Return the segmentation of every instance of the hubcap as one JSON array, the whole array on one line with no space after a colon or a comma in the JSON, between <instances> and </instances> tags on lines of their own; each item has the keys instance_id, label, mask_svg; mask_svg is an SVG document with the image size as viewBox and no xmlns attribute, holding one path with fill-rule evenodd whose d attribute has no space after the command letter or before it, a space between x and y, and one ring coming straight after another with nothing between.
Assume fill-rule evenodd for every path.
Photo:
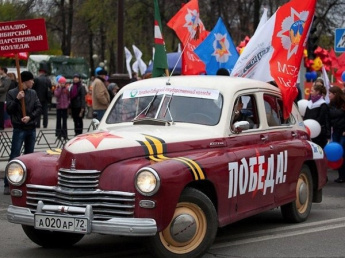
<instances>
[{"instance_id":1,"label":"hubcap","mask_svg":"<svg viewBox=\"0 0 345 258\"><path fill-rule=\"evenodd\" d=\"M303 181L302 181L299 186L298 192L299 196L299 200L302 206L303 205L306 203L308 196L308 188L305 182Z\"/></svg>"},{"instance_id":2,"label":"hubcap","mask_svg":"<svg viewBox=\"0 0 345 258\"><path fill-rule=\"evenodd\" d=\"M196 232L197 228L195 220L191 215L187 214L182 214L174 218L174 219L171 224L170 231L172 238L177 242L181 243L186 242L192 239L194 236Z\"/></svg>"}]
</instances>

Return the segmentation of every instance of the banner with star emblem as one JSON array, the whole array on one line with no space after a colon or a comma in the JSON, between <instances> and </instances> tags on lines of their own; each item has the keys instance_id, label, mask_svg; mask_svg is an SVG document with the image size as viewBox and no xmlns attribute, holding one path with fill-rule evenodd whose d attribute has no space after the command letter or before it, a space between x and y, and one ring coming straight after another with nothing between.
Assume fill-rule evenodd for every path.
<instances>
[{"instance_id":1,"label":"banner with star emblem","mask_svg":"<svg viewBox=\"0 0 345 258\"><path fill-rule=\"evenodd\" d=\"M303 1L297 0L292 0L281 7L277 10L272 40L273 53L269 63L270 67L270 72L282 93L284 109L284 118L287 119L291 113L292 105L298 93L296 85L304 50L315 10L316 0L307 0Z\"/></svg>"},{"instance_id":2,"label":"banner with star emblem","mask_svg":"<svg viewBox=\"0 0 345 258\"><path fill-rule=\"evenodd\" d=\"M209 32L205 30L205 28L202 22L199 17L199 11L198 0L191 0L186 4L171 18L167 24L169 27L173 29L182 43L183 48L182 61L182 65L181 74L186 75L201 74L205 73L205 65L198 57L194 52L194 49L207 37Z\"/></svg>"},{"instance_id":3,"label":"banner with star emblem","mask_svg":"<svg viewBox=\"0 0 345 258\"><path fill-rule=\"evenodd\" d=\"M275 81L282 93L284 108L284 118L287 119L291 113L292 105L298 93L296 85L304 48L315 10L316 0L307 0L302 2L299 0L292 0L278 9L269 20L256 30L253 36L248 43L232 71L231 76L244 77L255 79L266 82Z\"/></svg>"},{"instance_id":4,"label":"banner with star emblem","mask_svg":"<svg viewBox=\"0 0 345 258\"><path fill-rule=\"evenodd\" d=\"M224 68L229 70L230 73L239 57L238 53L230 35L227 30L220 16L217 23L213 29L207 37L194 51L205 64L206 66L206 71L207 75L216 75L219 68Z\"/></svg>"}]
</instances>

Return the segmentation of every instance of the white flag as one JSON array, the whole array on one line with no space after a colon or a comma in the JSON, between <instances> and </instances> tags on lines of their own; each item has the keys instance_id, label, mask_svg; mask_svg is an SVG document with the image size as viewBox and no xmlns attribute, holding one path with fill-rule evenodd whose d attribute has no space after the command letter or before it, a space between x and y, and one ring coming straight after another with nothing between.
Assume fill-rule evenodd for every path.
<instances>
[{"instance_id":1,"label":"white flag","mask_svg":"<svg viewBox=\"0 0 345 258\"><path fill-rule=\"evenodd\" d=\"M145 72L147 68L147 66L141 58L142 56L142 52L134 45L132 45L133 50L135 58L136 58L136 62L133 63L132 67L134 71L138 73L139 69L142 76Z\"/></svg>"},{"instance_id":2,"label":"white flag","mask_svg":"<svg viewBox=\"0 0 345 258\"><path fill-rule=\"evenodd\" d=\"M126 59L126 66L129 76L130 80L132 77L132 72L130 64L131 58L132 60L132 55L130 51L125 47L124 47Z\"/></svg>"},{"instance_id":3,"label":"white flag","mask_svg":"<svg viewBox=\"0 0 345 258\"><path fill-rule=\"evenodd\" d=\"M326 92L325 100L327 104L330 102L329 97L329 93L330 83L328 75L324 66L322 66L322 74L321 76L324 82L324 86L325 86L326 90L327 94Z\"/></svg>"},{"instance_id":4,"label":"white flag","mask_svg":"<svg viewBox=\"0 0 345 258\"><path fill-rule=\"evenodd\" d=\"M259 28L260 28L267 22L268 18L267 14L268 10L267 8L264 8L264 11L262 15L259 23L256 30Z\"/></svg>"},{"instance_id":5,"label":"white flag","mask_svg":"<svg viewBox=\"0 0 345 258\"><path fill-rule=\"evenodd\" d=\"M254 79L266 82L273 81L273 79L270 73L269 62L272 56L273 52L272 42L272 38L275 22L276 13L268 21L258 27L246 46L236 63L231 73L231 76L240 77L245 77Z\"/></svg>"}]
</instances>

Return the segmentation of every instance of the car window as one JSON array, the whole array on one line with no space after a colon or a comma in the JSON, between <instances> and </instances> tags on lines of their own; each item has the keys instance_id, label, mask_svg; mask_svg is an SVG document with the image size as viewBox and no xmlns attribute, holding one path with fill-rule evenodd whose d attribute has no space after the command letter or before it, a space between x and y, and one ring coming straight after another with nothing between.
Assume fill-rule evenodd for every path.
<instances>
[{"instance_id":1,"label":"car window","mask_svg":"<svg viewBox=\"0 0 345 258\"><path fill-rule=\"evenodd\" d=\"M291 114L288 119L284 119L283 112L283 104L282 99L276 96L271 95L267 94L264 94L264 100L265 112L268 126L278 126L294 124L296 120L294 118Z\"/></svg>"},{"instance_id":2,"label":"car window","mask_svg":"<svg viewBox=\"0 0 345 258\"><path fill-rule=\"evenodd\" d=\"M245 121L249 122L249 130L259 128L260 124L258 113L257 103L255 98L254 95L242 95L235 99L234 107L232 112L231 123L231 127L230 127L232 131L235 131L233 125L236 122L241 121Z\"/></svg>"}]
</instances>

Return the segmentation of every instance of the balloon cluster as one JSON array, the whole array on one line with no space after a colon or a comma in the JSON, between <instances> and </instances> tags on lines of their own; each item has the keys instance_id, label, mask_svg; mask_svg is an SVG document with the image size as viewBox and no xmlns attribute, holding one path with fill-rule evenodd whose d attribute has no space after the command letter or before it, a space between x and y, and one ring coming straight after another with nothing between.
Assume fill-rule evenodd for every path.
<instances>
[{"instance_id":1,"label":"balloon cluster","mask_svg":"<svg viewBox=\"0 0 345 258\"><path fill-rule=\"evenodd\" d=\"M327 71L329 71L331 66L332 62L331 58L329 57L329 53L327 50L320 47L317 47L314 52L315 57L314 60L309 59L308 57L308 53L306 49L304 51L304 64L308 71L320 71L323 65Z\"/></svg>"},{"instance_id":2,"label":"balloon cluster","mask_svg":"<svg viewBox=\"0 0 345 258\"><path fill-rule=\"evenodd\" d=\"M250 37L246 36L244 40L240 42L240 43L236 48L238 53L241 54L242 54L243 51L248 43L250 39Z\"/></svg>"},{"instance_id":3,"label":"balloon cluster","mask_svg":"<svg viewBox=\"0 0 345 258\"><path fill-rule=\"evenodd\" d=\"M338 169L343 163L343 146L338 143L334 142L330 142L325 146L324 151L328 161L327 162L329 168L334 169Z\"/></svg>"}]
</instances>

